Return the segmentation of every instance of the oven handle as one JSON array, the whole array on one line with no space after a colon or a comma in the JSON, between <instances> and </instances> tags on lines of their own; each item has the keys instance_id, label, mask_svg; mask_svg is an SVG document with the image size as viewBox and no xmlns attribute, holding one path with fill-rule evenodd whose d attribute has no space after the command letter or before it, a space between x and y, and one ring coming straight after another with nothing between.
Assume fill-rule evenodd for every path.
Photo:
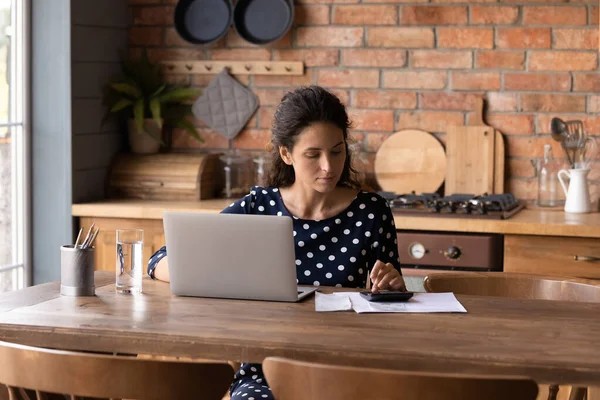
<instances>
[{"instance_id":1,"label":"oven handle","mask_svg":"<svg viewBox=\"0 0 600 400\"><path fill-rule=\"evenodd\" d=\"M600 262L600 257L588 256L583 256L575 255L574 258L575 261L579 261L596 262Z\"/></svg>"}]
</instances>

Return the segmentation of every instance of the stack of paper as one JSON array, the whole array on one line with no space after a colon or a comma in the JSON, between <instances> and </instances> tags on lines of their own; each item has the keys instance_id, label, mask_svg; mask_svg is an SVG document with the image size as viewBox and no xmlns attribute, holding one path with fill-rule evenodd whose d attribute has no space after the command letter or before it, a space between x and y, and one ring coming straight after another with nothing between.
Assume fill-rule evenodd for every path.
<instances>
[{"instance_id":1,"label":"stack of paper","mask_svg":"<svg viewBox=\"0 0 600 400\"><path fill-rule=\"evenodd\" d=\"M434 313L457 312L468 312L456 298L453 293L415 293L411 299L405 302L371 302L360 296L359 292L338 292L331 294L323 294L317 291L315 302L315 308L317 312L334 311L343 311L352 309L358 313L366 313L370 312L381 313Z\"/></svg>"}]
</instances>

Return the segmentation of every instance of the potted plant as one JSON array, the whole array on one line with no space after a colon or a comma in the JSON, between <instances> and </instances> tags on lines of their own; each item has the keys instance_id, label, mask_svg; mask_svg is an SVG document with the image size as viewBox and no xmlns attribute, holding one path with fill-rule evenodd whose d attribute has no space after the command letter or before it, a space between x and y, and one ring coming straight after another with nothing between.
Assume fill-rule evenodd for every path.
<instances>
[{"instance_id":1,"label":"potted plant","mask_svg":"<svg viewBox=\"0 0 600 400\"><path fill-rule=\"evenodd\" d=\"M161 66L150 61L144 49L138 59L129 60L125 59L122 63L122 74L109 80L104 87L104 93L103 104L108 108L104 121L111 115L115 114L127 122L129 143L132 152L142 154L149 154L158 152L161 145L171 146L172 129L177 128L182 129L199 141L203 141L192 122L191 102L197 98L199 91L183 85L168 83L163 75ZM163 132L167 135L166 142L163 138Z\"/></svg>"}]
</instances>

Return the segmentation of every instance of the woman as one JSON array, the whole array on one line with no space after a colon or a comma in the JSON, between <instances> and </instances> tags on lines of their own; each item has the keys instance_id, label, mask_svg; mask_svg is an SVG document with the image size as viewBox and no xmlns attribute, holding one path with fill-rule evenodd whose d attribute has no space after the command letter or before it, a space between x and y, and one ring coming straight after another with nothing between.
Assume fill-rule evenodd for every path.
<instances>
[{"instance_id":1,"label":"woman","mask_svg":"<svg viewBox=\"0 0 600 400\"><path fill-rule=\"evenodd\" d=\"M253 187L250 193L224 209L222 213L278 215L293 218L298 283L302 285L320 285L344 287L365 287L369 276L372 291L387 290L406 290L400 271L394 222L390 208L383 198L374 193L361 191L348 149L348 132L350 122L344 106L337 97L319 86L299 87L284 96L274 115L271 143L271 162L267 187ZM231 400L273 399L259 364L244 363L236 375L230 390ZM164 246L149 260L148 273L152 278L169 281L166 252Z\"/></svg>"}]
</instances>

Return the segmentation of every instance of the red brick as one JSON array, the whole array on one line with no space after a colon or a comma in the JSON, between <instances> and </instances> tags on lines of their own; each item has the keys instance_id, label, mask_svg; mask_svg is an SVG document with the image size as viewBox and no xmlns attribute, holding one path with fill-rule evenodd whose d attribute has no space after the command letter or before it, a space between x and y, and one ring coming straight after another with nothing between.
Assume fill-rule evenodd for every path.
<instances>
[{"instance_id":1,"label":"red brick","mask_svg":"<svg viewBox=\"0 0 600 400\"><path fill-rule=\"evenodd\" d=\"M341 25L395 25L397 22L397 16L398 14L397 7L392 5L336 5L333 10L333 23Z\"/></svg>"},{"instance_id":2,"label":"red brick","mask_svg":"<svg viewBox=\"0 0 600 400\"><path fill-rule=\"evenodd\" d=\"M419 94L419 107L422 109L469 111L474 109L477 104L477 99L482 98L482 95L467 93L457 93L435 92L424 92Z\"/></svg>"},{"instance_id":3,"label":"red brick","mask_svg":"<svg viewBox=\"0 0 600 400\"><path fill-rule=\"evenodd\" d=\"M543 157L543 145L548 144L556 146L558 143L548 136L523 136L519 137L511 137L505 142L506 148L506 152L509 157L527 157L538 158ZM553 152L557 155L558 145L556 149L553 146Z\"/></svg>"},{"instance_id":4,"label":"red brick","mask_svg":"<svg viewBox=\"0 0 600 400\"><path fill-rule=\"evenodd\" d=\"M257 75L253 77L253 82L255 87L275 87L292 88L298 86L310 85L314 83L314 76L313 71L314 70L310 69L305 71L304 75L294 76L261 75Z\"/></svg>"},{"instance_id":5,"label":"red brick","mask_svg":"<svg viewBox=\"0 0 600 400\"><path fill-rule=\"evenodd\" d=\"M128 0L128 4L131 5L136 5L155 4L160 4L161 2L161 0Z\"/></svg>"},{"instance_id":6,"label":"red brick","mask_svg":"<svg viewBox=\"0 0 600 400\"><path fill-rule=\"evenodd\" d=\"M586 96L555 94L530 94L522 93L521 98L520 111L529 112L585 112L586 106Z\"/></svg>"},{"instance_id":7,"label":"red brick","mask_svg":"<svg viewBox=\"0 0 600 400\"><path fill-rule=\"evenodd\" d=\"M473 62L472 52L468 51L450 51L428 50L414 50L410 52L410 57L413 68L455 69L459 69L472 68Z\"/></svg>"},{"instance_id":8,"label":"red brick","mask_svg":"<svg viewBox=\"0 0 600 400\"><path fill-rule=\"evenodd\" d=\"M249 42L242 38L234 29L230 29L228 33L225 38L226 39L227 47L242 48L255 48L259 49L272 48L287 48L291 47L291 30L286 33L281 39L275 42L264 45L256 45ZM218 47L217 45L212 47Z\"/></svg>"},{"instance_id":9,"label":"red brick","mask_svg":"<svg viewBox=\"0 0 600 400\"><path fill-rule=\"evenodd\" d=\"M594 27L593 29L554 29L554 48L559 49L574 49L583 50L585 49L598 50L598 28Z\"/></svg>"},{"instance_id":10,"label":"red brick","mask_svg":"<svg viewBox=\"0 0 600 400\"><path fill-rule=\"evenodd\" d=\"M173 149L188 149L192 148L207 149L222 149L228 147L228 139L209 128L198 129L200 137L205 141L203 143L199 142L184 131L180 129L175 129L173 132L173 140L172 145Z\"/></svg>"},{"instance_id":11,"label":"red brick","mask_svg":"<svg viewBox=\"0 0 600 400\"><path fill-rule=\"evenodd\" d=\"M191 47L195 45L189 42L188 42L181 37L178 33L175 28L169 27L165 27L165 45L171 47L169 46L178 47Z\"/></svg>"},{"instance_id":12,"label":"red brick","mask_svg":"<svg viewBox=\"0 0 600 400\"><path fill-rule=\"evenodd\" d=\"M265 150L266 146L270 141L271 134L269 129L246 129L242 131L234 138L233 143L234 148L241 149L248 149Z\"/></svg>"},{"instance_id":13,"label":"red brick","mask_svg":"<svg viewBox=\"0 0 600 400\"><path fill-rule=\"evenodd\" d=\"M284 89L254 89L253 91L258 97L260 106L276 106L280 103L283 96L288 90Z\"/></svg>"},{"instance_id":14,"label":"red brick","mask_svg":"<svg viewBox=\"0 0 600 400\"><path fill-rule=\"evenodd\" d=\"M492 72L452 72L452 90L500 90L500 73Z\"/></svg>"},{"instance_id":15,"label":"red brick","mask_svg":"<svg viewBox=\"0 0 600 400\"><path fill-rule=\"evenodd\" d=\"M488 92L486 95L488 107L488 112L513 112L517 111L518 96L517 94L501 92Z\"/></svg>"},{"instance_id":16,"label":"red brick","mask_svg":"<svg viewBox=\"0 0 600 400\"><path fill-rule=\"evenodd\" d=\"M523 179L507 179L506 183L506 191L514 195L518 200L527 201L532 201L536 199L537 191L537 183L535 179L531 179L527 180Z\"/></svg>"},{"instance_id":17,"label":"red brick","mask_svg":"<svg viewBox=\"0 0 600 400\"><path fill-rule=\"evenodd\" d=\"M370 133L366 135L366 152L377 152L381 145L392 133Z\"/></svg>"},{"instance_id":18,"label":"red brick","mask_svg":"<svg viewBox=\"0 0 600 400\"><path fill-rule=\"evenodd\" d=\"M170 25L173 23L174 7L170 6L149 6L143 7L134 7L132 12L133 18L133 25Z\"/></svg>"},{"instance_id":19,"label":"red brick","mask_svg":"<svg viewBox=\"0 0 600 400\"><path fill-rule=\"evenodd\" d=\"M355 107L368 108L373 108L412 109L416 108L417 102L417 97L416 93L390 90L363 90L354 92L353 100L353 104Z\"/></svg>"},{"instance_id":20,"label":"red brick","mask_svg":"<svg viewBox=\"0 0 600 400\"><path fill-rule=\"evenodd\" d=\"M523 6L523 24L528 25L550 25L554 26L577 25L586 25L587 21L587 12L586 7L580 6Z\"/></svg>"},{"instance_id":21,"label":"red brick","mask_svg":"<svg viewBox=\"0 0 600 400\"><path fill-rule=\"evenodd\" d=\"M571 87L571 78L569 74L552 74L548 73L544 74L538 73L508 73L504 75L504 90L531 91L570 91Z\"/></svg>"},{"instance_id":22,"label":"red brick","mask_svg":"<svg viewBox=\"0 0 600 400\"><path fill-rule=\"evenodd\" d=\"M434 47L434 34L433 29L429 28L393 27L369 27L367 30L367 45L371 47L389 47L412 48L430 48Z\"/></svg>"},{"instance_id":23,"label":"red brick","mask_svg":"<svg viewBox=\"0 0 600 400\"><path fill-rule=\"evenodd\" d=\"M148 51L148 56L153 62L159 61L202 60L206 58L204 50L196 48L189 48L185 49L181 48L149 48Z\"/></svg>"},{"instance_id":24,"label":"red brick","mask_svg":"<svg viewBox=\"0 0 600 400\"><path fill-rule=\"evenodd\" d=\"M515 24L518 20L518 7L514 6L471 6L471 18L470 23L475 25L486 24L492 25L509 24Z\"/></svg>"},{"instance_id":25,"label":"red brick","mask_svg":"<svg viewBox=\"0 0 600 400\"><path fill-rule=\"evenodd\" d=\"M327 90L334 95L339 98L340 102L342 102L346 106L350 104L350 94L348 90L345 90L328 88Z\"/></svg>"},{"instance_id":26,"label":"red brick","mask_svg":"<svg viewBox=\"0 0 600 400\"><path fill-rule=\"evenodd\" d=\"M600 92L600 74L596 73L577 73L573 74L574 84L573 91L580 92Z\"/></svg>"},{"instance_id":27,"label":"red brick","mask_svg":"<svg viewBox=\"0 0 600 400\"><path fill-rule=\"evenodd\" d=\"M595 70L597 67L598 56L596 52L577 52L542 51L538 52L531 52L529 59L529 71L578 71Z\"/></svg>"},{"instance_id":28,"label":"red brick","mask_svg":"<svg viewBox=\"0 0 600 400\"><path fill-rule=\"evenodd\" d=\"M341 51L341 64L345 66L376 67L403 67L406 63L406 52L401 50L377 49L348 49Z\"/></svg>"},{"instance_id":29,"label":"red brick","mask_svg":"<svg viewBox=\"0 0 600 400\"><path fill-rule=\"evenodd\" d=\"M438 28L438 47L443 48L492 48L494 43L494 36L492 28Z\"/></svg>"},{"instance_id":30,"label":"red brick","mask_svg":"<svg viewBox=\"0 0 600 400\"><path fill-rule=\"evenodd\" d=\"M130 45L154 46L162 44L163 34L163 29L159 27L138 27L132 26L129 30L129 41Z\"/></svg>"},{"instance_id":31,"label":"red brick","mask_svg":"<svg viewBox=\"0 0 600 400\"><path fill-rule=\"evenodd\" d=\"M442 89L446 87L447 83L447 75L445 72L429 71L424 71L420 72L414 71L383 71L383 87L388 88L417 89Z\"/></svg>"},{"instance_id":32,"label":"red brick","mask_svg":"<svg viewBox=\"0 0 600 400\"><path fill-rule=\"evenodd\" d=\"M352 3L357 3L361 0L298 0L297 4L333 4Z\"/></svg>"},{"instance_id":33,"label":"red brick","mask_svg":"<svg viewBox=\"0 0 600 400\"><path fill-rule=\"evenodd\" d=\"M363 40L363 28L353 27L299 27L296 31L296 43L298 46L315 47L353 47L362 46Z\"/></svg>"},{"instance_id":34,"label":"red brick","mask_svg":"<svg viewBox=\"0 0 600 400\"><path fill-rule=\"evenodd\" d=\"M309 25L328 25L330 18L330 7L327 5L307 5L304 4L295 6L295 20L294 22L296 26Z\"/></svg>"},{"instance_id":35,"label":"red brick","mask_svg":"<svg viewBox=\"0 0 600 400\"><path fill-rule=\"evenodd\" d=\"M183 86L191 85L192 80L191 79L191 75L185 74L170 74L167 72L164 76L165 80L170 84L185 85Z\"/></svg>"},{"instance_id":36,"label":"red brick","mask_svg":"<svg viewBox=\"0 0 600 400\"><path fill-rule=\"evenodd\" d=\"M415 112L400 112L398 122L396 126L396 130L413 128L418 129L422 129L429 132L446 132L448 125L464 125L464 113L460 112L446 112L424 111L417 111Z\"/></svg>"},{"instance_id":37,"label":"red brick","mask_svg":"<svg viewBox=\"0 0 600 400\"><path fill-rule=\"evenodd\" d=\"M411 4L418 3L426 3L430 0L363 0L364 3L389 3L387 4L394 3L413 3Z\"/></svg>"},{"instance_id":38,"label":"red brick","mask_svg":"<svg viewBox=\"0 0 600 400\"><path fill-rule=\"evenodd\" d=\"M600 96L598 95L593 95L589 97L588 108L587 112L590 113L600 113Z\"/></svg>"},{"instance_id":39,"label":"red brick","mask_svg":"<svg viewBox=\"0 0 600 400\"><path fill-rule=\"evenodd\" d=\"M293 50L273 50L273 55L272 53L273 60L286 61L303 61L306 67L327 66L334 66L338 65L339 55L339 50L301 49L295 49Z\"/></svg>"},{"instance_id":40,"label":"red brick","mask_svg":"<svg viewBox=\"0 0 600 400\"><path fill-rule=\"evenodd\" d=\"M467 3L496 3L499 1L497 0L471 0ZM431 3L457 3L457 0L431 0Z\"/></svg>"},{"instance_id":41,"label":"red brick","mask_svg":"<svg viewBox=\"0 0 600 400\"><path fill-rule=\"evenodd\" d=\"M525 66L525 52L498 51L480 51L477 53L476 68L485 69L502 69L523 70Z\"/></svg>"},{"instance_id":42,"label":"red brick","mask_svg":"<svg viewBox=\"0 0 600 400\"><path fill-rule=\"evenodd\" d=\"M490 113L485 116L485 120L487 124L499 130L506 135L530 135L534 133L534 115L518 114L496 114ZM513 155L509 153L509 155Z\"/></svg>"},{"instance_id":43,"label":"red brick","mask_svg":"<svg viewBox=\"0 0 600 400\"><path fill-rule=\"evenodd\" d=\"M528 49L551 48L551 28L498 28L497 37L497 44L498 48L521 48Z\"/></svg>"},{"instance_id":44,"label":"red brick","mask_svg":"<svg viewBox=\"0 0 600 400\"><path fill-rule=\"evenodd\" d=\"M358 109L348 109L349 119L353 122L354 129L358 130L375 131L393 131L394 125L394 114L392 110L380 110Z\"/></svg>"},{"instance_id":45,"label":"red brick","mask_svg":"<svg viewBox=\"0 0 600 400\"><path fill-rule=\"evenodd\" d=\"M270 60L270 51L267 49L258 49L215 49L209 51L210 59L215 60L240 61L265 61Z\"/></svg>"},{"instance_id":46,"label":"red brick","mask_svg":"<svg viewBox=\"0 0 600 400\"><path fill-rule=\"evenodd\" d=\"M275 107L260 107L258 111L259 117L259 127L262 128L271 128L274 114L276 109Z\"/></svg>"},{"instance_id":47,"label":"red brick","mask_svg":"<svg viewBox=\"0 0 600 400\"><path fill-rule=\"evenodd\" d=\"M599 7L595 6L590 8L590 24L596 26L598 26L600 22L600 16Z\"/></svg>"},{"instance_id":48,"label":"red brick","mask_svg":"<svg viewBox=\"0 0 600 400\"><path fill-rule=\"evenodd\" d=\"M535 175L535 170L532 164L530 159L509 159L507 167L507 175L512 178L533 178Z\"/></svg>"},{"instance_id":49,"label":"red brick","mask_svg":"<svg viewBox=\"0 0 600 400\"><path fill-rule=\"evenodd\" d=\"M401 8L401 25L461 25L467 23L467 6L434 6L424 5L414 6L408 5Z\"/></svg>"},{"instance_id":50,"label":"red brick","mask_svg":"<svg viewBox=\"0 0 600 400\"><path fill-rule=\"evenodd\" d=\"M379 86L379 70L361 69L345 69L341 70L337 69L322 69L318 71L318 84L325 86L345 88L373 88Z\"/></svg>"}]
</instances>

